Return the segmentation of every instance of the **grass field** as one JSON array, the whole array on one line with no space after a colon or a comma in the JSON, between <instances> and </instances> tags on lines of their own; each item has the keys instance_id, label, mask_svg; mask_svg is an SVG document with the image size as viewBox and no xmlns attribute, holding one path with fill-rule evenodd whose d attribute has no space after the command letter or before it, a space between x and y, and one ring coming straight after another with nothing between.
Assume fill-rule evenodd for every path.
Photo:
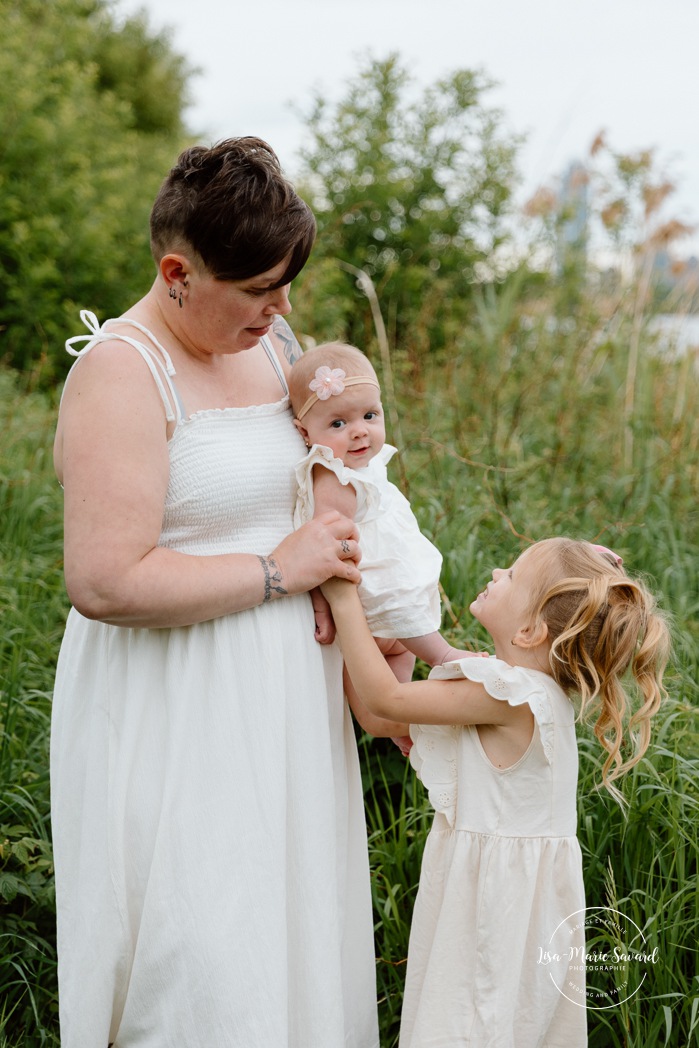
<instances>
[{"instance_id":1,"label":"grass field","mask_svg":"<svg viewBox=\"0 0 699 1048\"><path fill-rule=\"evenodd\" d=\"M392 358L394 442L402 451L392 477L408 492L424 529L444 553L445 630L458 644L482 647L487 639L465 610L496 564L508 564L530 540L563 533L604 542L620 552L629 570L644 572L672 619L675 655L667 681L669 696L656 721L651 749L622 787L630 806L627 819L607 793L597 791L598 757L585 727L580 728L579 834L585 860L588 904L618 908L634 920L658 955L639 991L623 1006L590 1014L590 1045L595 1048L699 1045L699 880L697 870L699 810L699 724L696 683L699 678L699 424L696 360L660 358L644 343L630 358L628 330L620 320L612 333L582 315L574 326L557 329L522 314L507 287L482 299L477 319L448 358L418 363L397 353ZM22 392L10 374L0 372L0 605L3 625L0 647L0 1048L27 1048L57 1044L53 890L48 809L48 737L53 671L67 606L61 576L61 494L51 468L54 399ZM375 913L382 1048L396 1046L409 923L430 814L421 786L389 743L360 739L364 769Z\"/></svg>"}]
</instances>

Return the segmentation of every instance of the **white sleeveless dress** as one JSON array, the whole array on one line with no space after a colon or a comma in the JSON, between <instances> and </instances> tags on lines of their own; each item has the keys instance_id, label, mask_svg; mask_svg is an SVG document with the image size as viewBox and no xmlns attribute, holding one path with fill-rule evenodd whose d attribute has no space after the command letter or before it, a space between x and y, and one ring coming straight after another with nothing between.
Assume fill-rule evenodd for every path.
<instances>
[{"instance_id":1,"label":"white sleeveless dress","mask_svg":"<svg viewBox=\"0 0 699 1048\"><path fill-rule=\"evenodd\" d=\"M52 810L56 868L62 1048L245 1048L375 1048L378 1044L370 887L361 784L353 729L342 693L340 653L315 643L312 606L305 593L197 625L170 629L131 629L90 621L71 609L57 667L51 748ZM93 343L116 338L134 347L148 363L175 429L170 442L170 476L160 544L192 555L271 551L292 528L296 464L304 448L292 424L287 395L275 403L183 415L171 377L173 369L163 348L100 329L91 313L84 315ZM265 347L285 389L284 379L270 345Z\"/></svg>"}]
</instances>

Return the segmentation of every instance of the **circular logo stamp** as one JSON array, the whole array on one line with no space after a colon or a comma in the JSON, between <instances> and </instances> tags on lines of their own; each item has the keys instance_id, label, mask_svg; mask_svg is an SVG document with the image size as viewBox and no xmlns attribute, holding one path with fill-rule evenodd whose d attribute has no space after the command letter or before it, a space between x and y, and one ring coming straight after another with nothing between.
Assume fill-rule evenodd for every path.
<instances>
[{"instance_id":1,"label":"circular logo stamp","mask_svg":"<svg viewBox=\"0 0 699 1048\"><path fill-rule=\"evenodd\" d=\"M548 943L538 947L537 963L546 967L552 980L561 994L579 1006L595 1010L603 1010L615 1007L632 997L639 991L651 967L659 961L658 948L650 948L640 928L628 917L616 909L605 907L587 907L570 915L557 926Z\"/></svg>"}]
</instances>

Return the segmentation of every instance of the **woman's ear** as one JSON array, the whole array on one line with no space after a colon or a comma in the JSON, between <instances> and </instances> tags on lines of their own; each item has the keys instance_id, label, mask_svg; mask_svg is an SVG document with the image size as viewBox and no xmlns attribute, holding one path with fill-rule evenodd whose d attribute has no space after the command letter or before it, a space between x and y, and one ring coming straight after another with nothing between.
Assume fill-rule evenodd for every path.
<instances>
[{"instance_id":1,"label":"woman's ear","mask_svg":"<svg viewBox=\"0 0 699 1048\"><path fill-rule=\"evenodd\" d=\"M523 649L530 649L538 647L548 641L548 626L543 620L539 619L535 624L520 628L512 639L512 644Z\"/></svg>"},{"instance_id":2,"label":"woman's ear","mask_svg":"<svg viewBox=\"0 0 699 1048\"><path fill-rule=\"evenodd\" d=\"M177 283L182 283L186 281L189 272L191 268L187 257L176 253L171 253L163 256L159 263L159 269L166 286L170 287Z\"/></svg>"}]
</instances>

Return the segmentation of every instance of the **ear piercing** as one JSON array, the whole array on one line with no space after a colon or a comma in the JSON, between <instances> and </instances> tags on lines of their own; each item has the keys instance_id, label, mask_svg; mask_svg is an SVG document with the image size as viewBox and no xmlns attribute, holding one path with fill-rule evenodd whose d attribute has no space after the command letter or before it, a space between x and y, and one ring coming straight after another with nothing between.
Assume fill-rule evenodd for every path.
<instances>
[{"instance_id":1,"label":"ear piercing","mask_svg":"<svg viewBox=\"0 0 699 1048\"><path fill-rule=\"evenodd\" d=\"M170 298L174 300L177 299L179 303L179 307L183 309L183 292L181 289L178 296L178 294L173 286L170 286L168 293ZM188 288L188 280L185 278L183 282L183 289Z\"/></svg>"}]
</instances>

